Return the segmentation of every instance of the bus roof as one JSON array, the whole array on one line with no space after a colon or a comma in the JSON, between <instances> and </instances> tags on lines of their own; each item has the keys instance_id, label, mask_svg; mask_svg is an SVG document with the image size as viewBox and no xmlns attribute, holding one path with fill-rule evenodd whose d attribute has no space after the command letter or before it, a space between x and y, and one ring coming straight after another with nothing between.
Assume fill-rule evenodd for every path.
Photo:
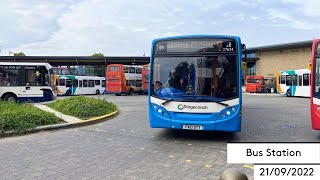
<instances>
[{"instance_id":1,"label":"bus roof","mask_svg":"<svg viewBox=\"0 0 320 180\"><path fill-rule=\"evenodd\" d=\"M31 63L27 62L24 63L20 62L0 62L0 65L16 65L21 66L25 65L26 66L30 65L37 66L45 66L48 70L53 68L52 67L49 63L33 63L29 62Z\"/></svg>"}]
</instances>

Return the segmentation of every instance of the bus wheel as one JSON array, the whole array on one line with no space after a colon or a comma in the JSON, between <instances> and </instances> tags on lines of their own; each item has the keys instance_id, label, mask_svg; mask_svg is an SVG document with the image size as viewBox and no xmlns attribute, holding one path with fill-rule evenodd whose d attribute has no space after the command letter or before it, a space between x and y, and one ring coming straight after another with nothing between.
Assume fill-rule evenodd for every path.
<instances>
[{"instance_id":1,"label":"bus wheel","mask_svg":"<svg viewBox=\"0 0 320 180\"><path fill-rule=\"evenodd\" d=\"M17 101L17 97L13 94L6 94L8 95L4 96L4 100L7 101L12 102L16 102Z\"/></svg>"},{"instance_id":2,"label":"bus wheel","mask_svg":"<svg viewBox=\"0 0 320 180\"><path fill-rule=\"evenodd\" d=\"M96 93L97 95L101 93L100 92L99 90L96 90Z\"/></svg>"},{"instance_id":3,"label":"bus wheel","mask_svg":"<svg viewBox=\"0 0 320 180\"><path fill-rule=\"evenodd\" d=\"M133 95L133 89L130 89L128 93L128 95Z\"/></svg>"},{"instance_id":4,"label":"bus wheel","mask_svg":"<svg viewBox=\"0 0 320 180\"><path fill-rule=\"evenodd\" d=\"M71 91L69 90L67 90L66 93L67 96L70 96L71 95Z\"/></svg>"},{"instance_id":5,"label":"bus wheel","mask_svg":"<svg viewBox=\"0 0 320 180\"><path fill-rule=\"evenodd\" d=\"M289 88L286 93L287 98L288 97L291 97L292 96L291 91Z\"/></svg>"}]
</instances>

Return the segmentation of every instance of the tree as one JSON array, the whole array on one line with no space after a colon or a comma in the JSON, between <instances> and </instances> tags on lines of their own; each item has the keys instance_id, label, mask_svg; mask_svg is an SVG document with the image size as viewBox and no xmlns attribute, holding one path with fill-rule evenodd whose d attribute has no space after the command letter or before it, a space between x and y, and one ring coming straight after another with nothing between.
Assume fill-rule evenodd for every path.
<instances>
[{"instance_id":1,"label":"tree","mask_svg":"<svg viewBox=\"0 0 320 180\"><path fill-rule=\"evenodd\" d=\"M17 52L12 55L16 56L26 56L25 53L21 52Z\"/></svg>"},{"instance_id":2,"label":"tree","mask_svg":"<svg viewBox=\"0 0 320 180\"><path fill-rule=\"evenodd\" d=\"M93 72L91 73L97 76L103 76L101 77L105 76L105 71L106 67L104 66L100 67L102 66L97 65L93 65L93 70L92 68ZM95 53L90 56L92 57L104 57L104 54L102 53Z\"/></svg>"},{"instance_id":3,"label":"tree","mask_svg":"<svg viewBox=\"0 0 320 180\"><path fill-rule=\"evenodd\" d=\"M95 53L90 56L92 57L104 57L104 54L102 53Z\"/></svg>"}]
</instances>

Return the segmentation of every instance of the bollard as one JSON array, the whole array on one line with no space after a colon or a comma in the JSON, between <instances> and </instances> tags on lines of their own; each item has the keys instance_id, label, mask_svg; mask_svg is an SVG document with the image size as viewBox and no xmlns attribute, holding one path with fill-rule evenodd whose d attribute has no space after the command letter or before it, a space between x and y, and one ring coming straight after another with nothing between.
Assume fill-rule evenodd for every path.
<instances>
[{"instance_id":1,"label":"bollard","mask_svg":"<svg viewBox=\"0 0 320 180\"><path fill-rule=\"evenodd\" d=\"M248 178L245 173L244 173L238 169L234 168L230 168L224 171L223 172L220 177L220 180L248 180Z\"/></svg>"}]
</instances>

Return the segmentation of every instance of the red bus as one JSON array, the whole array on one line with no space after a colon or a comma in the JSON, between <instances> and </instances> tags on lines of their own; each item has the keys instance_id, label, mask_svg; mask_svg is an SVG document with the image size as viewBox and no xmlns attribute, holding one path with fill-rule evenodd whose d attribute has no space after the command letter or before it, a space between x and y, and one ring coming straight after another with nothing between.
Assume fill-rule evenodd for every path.
<instances>
[{"instance_id":1,"label":"red bus","mask_svg":"<svg viewBox=\"0 0 320 180\"><path fill-rule=\"evenodd\" d=\"M108 64L106 71L107 89L108 93L113 94L117 94L115 95L120 96L122 94L132 95L134 93L141 93L142 80L141 75L141 66L128 65L116 64L110 64L109 66Z\"/></svg>"},{"instance_id":2,"label":"red bus","mask_svg":"<svg viewBox=\"0 0 320 180\"><path fill-rule=\"evenodd\" d=\"M258 93L265 92L266 88L265 89L264 77L262 76L258 76L252 75L254 76L246 76L246 83L245 81L246 92Z\"/></svg>"},{"instance_id":3,"label":"red bus","mask_svg":"<svg viewBox=\"0 0 320 180\"><path fill-rule=\"evenodd\" d=\"M311 93L310 100L311 118L312 124L312 128L316 130L320 130L320 37L319 39L315 39L313 42L312 48L312 52L311 71L311 90L310 95Z\"/></svg>"},{"instance_id":4,"label":"red bus","mask_svg":"<svg viewBox=\"0 0 320 180\"><path fill-rule=\"evenodd\" d=\"M142 93L147 94L148 92L148 87L149 77L149 73L150 65L148 64L144 65L142 67Z\"/></svg>"}]
</instances>

